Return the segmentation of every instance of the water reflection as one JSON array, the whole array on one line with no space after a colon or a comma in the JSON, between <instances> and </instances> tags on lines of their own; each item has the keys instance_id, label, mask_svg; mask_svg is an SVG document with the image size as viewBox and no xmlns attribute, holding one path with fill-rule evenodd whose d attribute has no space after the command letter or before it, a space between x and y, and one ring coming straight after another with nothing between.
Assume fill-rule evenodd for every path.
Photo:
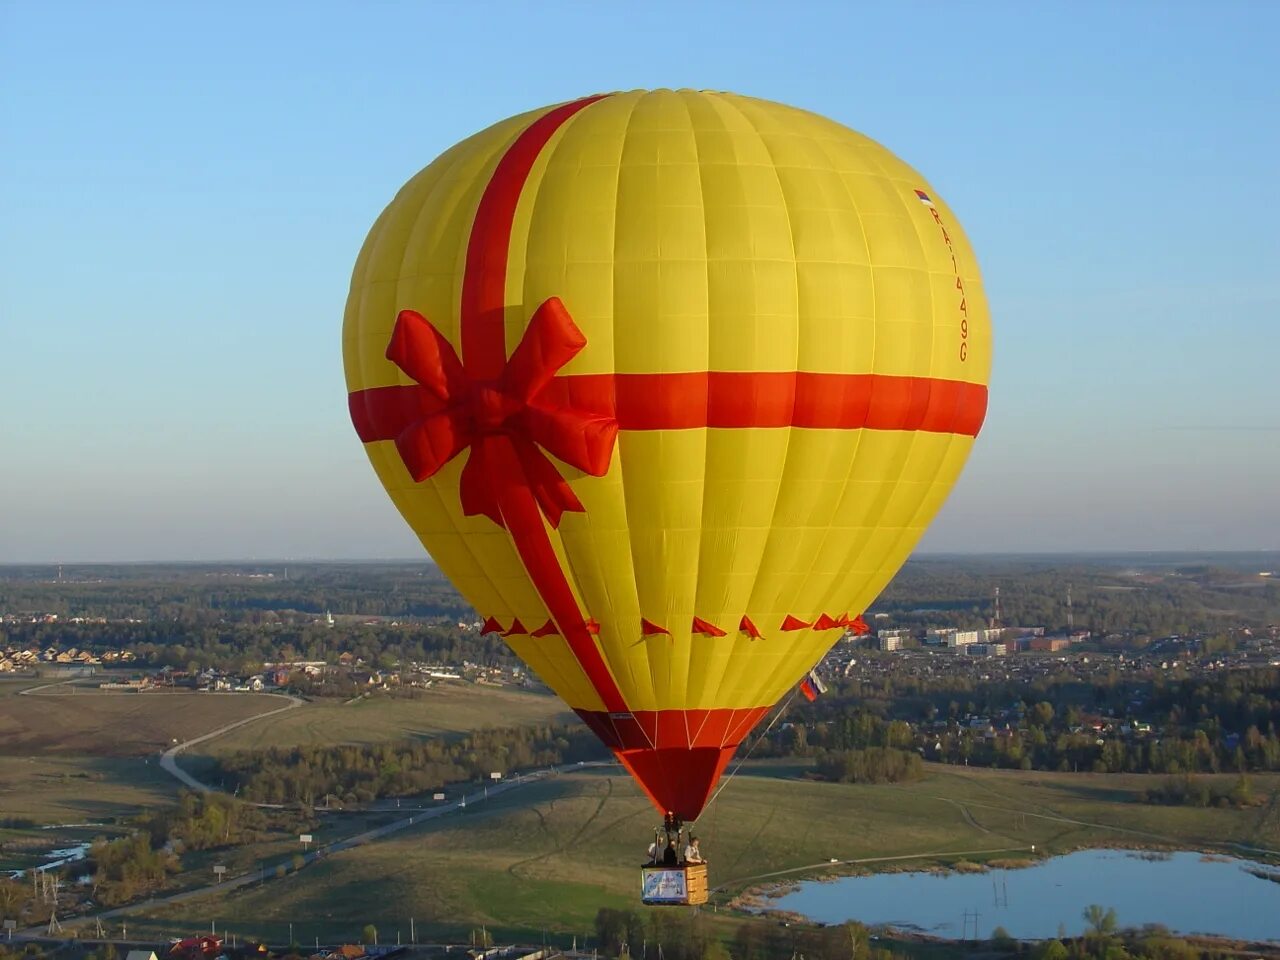
<instances>
[{"instance_id":1,"label":"water reflection","mask_svg":"<svg viewBox=\"0 0 1280 960\"><path fill-rule=\"evenodd\" d=\"M1280 884L1251 874L1249 870L1280 877L1280 871L1260 863L1185 852L1155 856L1115 850L1090 850L1053 858L1031 868L974 874L900 873L806 883L771 904L829 924L854 919L871 925L885 924L951 938L987 936L999 925L1015 937L1033 939L1082 934L1086 928L1081 913L1090 903L1115 908L1121 926L1138 927L1151 922L1184 934L1199 933L1263 940L1280 940Z\"/></svg>"}]
</instances>

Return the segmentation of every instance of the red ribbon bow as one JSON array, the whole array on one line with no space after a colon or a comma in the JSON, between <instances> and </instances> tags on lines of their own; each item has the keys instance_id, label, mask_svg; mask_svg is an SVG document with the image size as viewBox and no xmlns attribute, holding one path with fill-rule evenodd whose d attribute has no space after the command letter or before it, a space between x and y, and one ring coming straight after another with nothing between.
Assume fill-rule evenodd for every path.
<instances>
[{"instance_id":1,"label":"red ribbon bow","mask_svg":"<svg viewBox=\"0 0 1280 960\"><path fill-rule=\"evenodd\" d=\"M521 479L507 475L500 465L517 461L524 474L523 481L554 528L565 511L585 511L582 504L543 450L592 476L603 476L608 469L618 430L616 418L543 394L558 370L586 346L586 339L558 297L545 300L536 311L497 381L474 380L467 372L450 342L421 314L408 310L400 312L385 356L420 385L417 416L395 438L396 447L415 483L429 478L469 446L470 454L461 474L460 495L464 515L484 515L505 528L500 490Z\"/></svg>"}]
</instances>

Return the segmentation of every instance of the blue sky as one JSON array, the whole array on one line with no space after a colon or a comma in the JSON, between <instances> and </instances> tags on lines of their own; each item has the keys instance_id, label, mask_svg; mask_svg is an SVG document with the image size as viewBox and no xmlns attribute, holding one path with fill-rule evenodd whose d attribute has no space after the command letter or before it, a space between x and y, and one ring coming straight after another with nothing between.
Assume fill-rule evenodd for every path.
<instances>
[{"instance_id":1,"label":"blue sky","mask_svg":"<svg viewBox=\"0 0 1280 960\"><path fill-rule=\"evenodd\" d=\"M960 215L980 257L997 332L990 415L965 475L922 546L925 550L1280 549L1280 76L1274 65L1280 6L1272 3L854 4L354 4L0 3L0 561L416 556L420 549L380 490L347 421L338 332L352 263L371 222L403 181L458 139L516 112L591 92L657 86L727 89L814 109L878 139L922 171Z\"/></svg>"}]
</instances>

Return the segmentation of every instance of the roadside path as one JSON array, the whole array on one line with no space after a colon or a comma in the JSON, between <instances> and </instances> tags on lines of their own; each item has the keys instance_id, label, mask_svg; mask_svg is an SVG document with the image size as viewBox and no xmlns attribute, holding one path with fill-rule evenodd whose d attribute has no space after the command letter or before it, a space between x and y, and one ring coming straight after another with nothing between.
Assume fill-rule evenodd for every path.
<instances>
[{"instance_id":1,"label":"roadside path","mask_svg":"<svg viewBox=\"0 0 1280 960\"><path fill-rule=\"evenodd\" d=\"M933 799L960 806L967 819L973 820L964 805L1060 823L1140 837L1171 845L1181 845L1185 847L1188 841L1155 832L1062 816L1051 808L1041 804L1035 804L1050 813L1038 813L1025 809L980 802L969 799L958 801L950 797L931 795ZM1205 841L1206 846L1231 847L1252 852L1280 856L1280 851L1254 846L1236 841ZM981 783L974 778L952 771L951 775L994 791L989 784Z\"/></svg>"},{"instance_id":2,"label":"roadside path","mask_svg":"<svg viewBox=\"0 0 1280 960\"><path fill-rule=\"evenodd\" d=\"M218 737L242 726L274 716L303 705L306 701L289 694L269 693L260 693L254 695L278 698L288 701L284 706L226 724L202 735L177 744L164 751L160 759L161 768L184 785L203 793L220 792L218 788L200 781L177 764L178 755L196 745ZM75 677L70 679L23 689L17 695L41 695L41 691L73 683L86 678ZM242 694L206 692L201 693L180 692L170 695L189 696L242 696ZM135 693L113 693L94 690L85 695L94 696L139 696ZM147 693L147 697L164 696L164 693ZM280 806L267 804L253 804L257 806Z\"/></svg>"},{"instance_id":3,"label":"roadside path","mask_svg":"<svg viewBox=\"0 0 1280 960\"><path fill-rule=\"evenodd\" d=\"M69 679L40 685L32 687L25 688L17 692L17 695L24 696L36 694L40 691L49 689L55 687L70 684L85 678L81 677L74 677Z\"/></svg>"},{"instance_id":4,"label":"roadside path","mask_svg":"<svg viewBox=\"0 0 1280 960\"><path fill-rule=\"evenodd\" d=\"M958 808L967 824L979 832L990 834L991 830L981 825L973 816L969 809L964 803L948 798L939 798L935 797L935 799L944 799Z\"/></svg>"},{"instance_id":5,"label":"roadside path","mask_svg":"<svg viewBox=\"0 0 1280 960\"><path fill-rule=\"evenodd\" d=\"M178 766L176 759L178 755L191 747L215 738L242 726L262 720L302 706L306 701L288 694L267 693L258 695L280 698L288 701L284 706L227 724L200 736L172 746L161 755L160 764L165 771L176 778L185 785L202 793L219 792L218 788L214 787L199 780ZM223 695L236 696L240 694L211 694L204 695L213 696ZM253 804L257 806L280 806L276 805Z\"/></svg>"},{"instance_id":6,"label":"roadside path","mask_svg":"<svg viewBox=\"0 0 1280 960\"><path fill-rule=\"evenodd\" d=\"M464 795L458 803L435 807L318 848L303 855L303 866L310 865L320 858L372 842L414 826L469 808L500 795L558 774L587 768L616 765L616 761L603 760L563 765L516 776L509 780L487 785L471 794ZM90 924L153 909L165 905L181 903L199 898L215 892L225 892L274 880L274 874L258 869L225 879L221 882L141 901L104 911L63 919L63 926ZM34 927L22 931L16 936L26 939L44 937L46 927Z\"/></svg>"}]
</instances>

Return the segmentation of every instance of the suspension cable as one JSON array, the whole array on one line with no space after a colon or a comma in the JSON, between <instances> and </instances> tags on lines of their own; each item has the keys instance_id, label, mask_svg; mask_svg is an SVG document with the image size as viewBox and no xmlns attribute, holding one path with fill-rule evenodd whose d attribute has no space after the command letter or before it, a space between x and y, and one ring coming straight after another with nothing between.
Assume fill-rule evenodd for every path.
<instances>
[{"instance_id":1,"label":"suspension cable","mask_svg":"<svg viewBox=\"0 0 1280 960\"><path fill-rule=\"evenodd\" d=\"M711 838L711 845L715 843L717 820L716 813L718 809L716 802L720 794L734 777L748 759L760 743L786 711L799 690L798 685L780 706L769 723L750 746L747 752L736 764L728 776L724 778L708 803L707 808L712 810Z\"/></svg>"}]
</instances>

